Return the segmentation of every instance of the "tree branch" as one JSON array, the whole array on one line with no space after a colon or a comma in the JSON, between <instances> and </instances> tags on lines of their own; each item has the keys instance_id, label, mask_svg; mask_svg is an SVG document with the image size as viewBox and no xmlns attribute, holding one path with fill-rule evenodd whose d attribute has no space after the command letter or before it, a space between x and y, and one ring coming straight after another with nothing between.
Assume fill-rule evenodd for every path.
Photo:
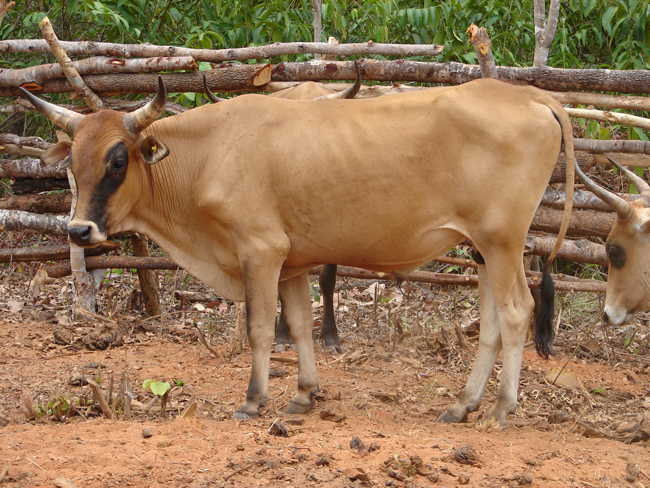
<instances>
[{"instance_id":1,"label":"tree branch","mask_svg":"<svg viewBox=\"0 0 650 488\"><path fill-rule=\"evenodd\" d=\"M61 46L57 37L53 30L48 17L44 17L40 24L43 35L60 65L66 77L74 89L83 99L90 108L96 112L103 108L103 103L86 85L82 79L64 50Z\"/></svg>"},{"instance_id":2,"label":"tree branch","mask_svg":"<svg viewBox=\"0 0 650 488\"><path fill-rule=\"evenodd\" d=\"M297 54L328 54L340 57L376 55L409 57L410 56L436 56L444 50L444 45L414 44L387 44L374 42L342 44L335 45L322 42L309 42L275 43L271 45L242 48L231 48L218 50L196 49L172 46L161 46L146 44L118 44L87 41L83 42L60 42L62 46L70 56L86 55L99 55L128 57L191 56L197 61L219 63L227 61L241 61L251 59L268 59L275 56ZM0 53L32 52L50 52L47 42L39 40L22 39L0 41Z\"/></svg>"},{"instance_id":3,"label":"tree branch","mask_svg":"<svg viewBox=\"0 0 650 488\"><path fill-rule=\"evenodd\" d=\"M555 35L558 22L560 5L560 0L551 0L548 21L545 25L545 0L534 0L535 34L536 43L535 48L533 67L543 67L547 66L549 50Z\"/></svg>"},{"instance_id":4,"label":"tree branch","mask_svg":"<svg viewBox=\"0 0 650 488\"><path fill-rule=\"evenodd\" d=\"M471 24L467 31L470 41L474 47L475 51L477 55L481 72L483 78L497 78L497 70L492 51L491 50L491 42L485 28L478 28L475 24Z\"/></svg>"},{"instance_id":5,"label":"tree branch","mask_svg":"<svg viewBox=\"0 0 650 488\"><path fill-rule=\"evenodd\" d=\"M198 66L192 57L160 57L144 59L122 59L102 56L88 58L71 63L79 75L119 73L133 73L181 70L198 70ZM19 86L29 90L40 90L44 82L51 79L62 78L66 76L60 64L45 64L22 69L8 69L0 70L0 86L14 87Z\"/></svg>"}]
</instances>

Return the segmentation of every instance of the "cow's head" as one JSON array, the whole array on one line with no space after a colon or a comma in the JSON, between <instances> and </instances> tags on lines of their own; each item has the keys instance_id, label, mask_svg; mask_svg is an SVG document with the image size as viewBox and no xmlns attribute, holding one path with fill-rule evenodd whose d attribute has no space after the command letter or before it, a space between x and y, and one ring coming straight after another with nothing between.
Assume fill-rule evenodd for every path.
<instances>
[{"instance_id":1,"label":"cow's head","mask_svg":"<svg viewBox=\"0 0 650 488\"><path fill-rule=\"evenodd\" d=\"M105 110L85 116L42 100L23 89L23 93L42 115L74 136L72 141L60 142L45 151L41 157L44 163L49 164L65 159L63 166L70 165L78 187L78 198L73 217L68 225L68 233L71 241L81 246L92 246L105 240L111 231L111 223L121 221L128 213L141 188L144 163L153 164L169 155L169 149L160 141L152 136L145 137L141 132L162 114L166 101L166 91L160 76L157 96L145 106L131 113L123 113L110 110Z\"/></svg>"},{"instance_id":2,"label":"cow's head","mask_svg":"<svg viewBox=\"0 0 650 488\"><path fill-rule=\"evenodd\" d=\"M609 262L609 270L604 315L604 320L611 325L620 325L630 321L635 313L650 309L650 185L634 173L626 169L610 158L607 159L635 184L641 194L640 198L631 203L597 185L582 172L576 163L576 172L587 188L609 205L616 211L617 217L606 242L606 251Z\"/></svg>"}]
</instances>

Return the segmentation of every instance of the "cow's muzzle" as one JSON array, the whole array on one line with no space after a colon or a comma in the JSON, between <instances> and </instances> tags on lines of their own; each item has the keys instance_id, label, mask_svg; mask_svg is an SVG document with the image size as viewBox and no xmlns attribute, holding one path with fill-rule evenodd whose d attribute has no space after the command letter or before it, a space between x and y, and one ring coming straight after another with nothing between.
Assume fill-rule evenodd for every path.
<instances>
[{"instance_id":1,"label":"cow's muzzle","mask_svg":"<svg viewBox=\"0 0 650 488\"><path fill-rule=\"evenodd\" d=\"M84 247L91 247L106 240L106 235L99 231L98 227L94 222L88 221L73 222L68 223L68 233L70 241L79 246Z\"/></svg>"},{"instance_id":2,"label":"cow's muzzle","mask_svg":"<svg viewBox=\"0 0 650 488\"><path fill-rule=\"evenodd\" d=\"M609 325L614 326L620 326L628 323L634 318L633 314L629 313L625 310L611 308L613 307L606 306L602 317L604 322Z\"/></svg>"}]
</instances>

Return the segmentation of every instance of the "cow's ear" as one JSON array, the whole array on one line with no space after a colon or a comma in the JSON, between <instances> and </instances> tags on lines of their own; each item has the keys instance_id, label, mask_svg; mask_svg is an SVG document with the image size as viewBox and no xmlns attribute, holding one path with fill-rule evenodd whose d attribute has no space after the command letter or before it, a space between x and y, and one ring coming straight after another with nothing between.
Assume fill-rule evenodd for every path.
<instances>
[{"instance_id":1,"label":"cow's ear","mask_svg":"<svg viewBox=\"0 0 650 488\"><path fill-rule=\"evenodd\" d=\"M167 146L159 140L152 136L148 136L141 142L140 149L141 154L145 162L150 165L158 162L168 156L170 152Z\"/></svg>"},{"instance_id":2,"label":"cow's ear","mask_svg":"<svg viewBox=\"0 0 650 488\"><path fill-rule=\"evenodd\" d=\"M62 141L50 147L41 154L40 158L43 163L47 165L51 165L65 159L63 163L59 165L59 168L64 168L70 166L70 160L69 158L72 142L68 141Z\"/></svg>"},{"instance_id":3,"label":"cow's ear","mask_svg":"<svg viewBox=\"0 0 650 488\"><path fill-rule=\"evenodd\" d=\"M649 219L639 225L639 230L644 234L649 235L650 233L650 219Z\"/></svg>"}]
</instances>

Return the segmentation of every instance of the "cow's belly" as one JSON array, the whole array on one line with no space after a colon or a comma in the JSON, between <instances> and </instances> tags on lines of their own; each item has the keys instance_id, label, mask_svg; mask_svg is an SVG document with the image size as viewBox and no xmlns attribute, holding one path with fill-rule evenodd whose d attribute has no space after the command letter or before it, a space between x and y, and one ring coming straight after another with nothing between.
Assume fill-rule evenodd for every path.
<instances>
[{"instance_id":1,"label":"cow's belly","mask_svg":"<svg viewBox=\"0 0 650 488\"><path fill-rule=\"evenodd\" d=\"M353 241L355 245L350 245L350 241L334 241L325 246L318 245L310 249L308 242L292 241L291 251L283 266L281 279L288 279L318 264L334 264L357 267L387 273L408 274L434 258L443 254L455 245L466 239L463 233L450 228L439 228L415 235L408 236L400 233L387 234L375 239Z\"/></svg>"}]
</instances>

